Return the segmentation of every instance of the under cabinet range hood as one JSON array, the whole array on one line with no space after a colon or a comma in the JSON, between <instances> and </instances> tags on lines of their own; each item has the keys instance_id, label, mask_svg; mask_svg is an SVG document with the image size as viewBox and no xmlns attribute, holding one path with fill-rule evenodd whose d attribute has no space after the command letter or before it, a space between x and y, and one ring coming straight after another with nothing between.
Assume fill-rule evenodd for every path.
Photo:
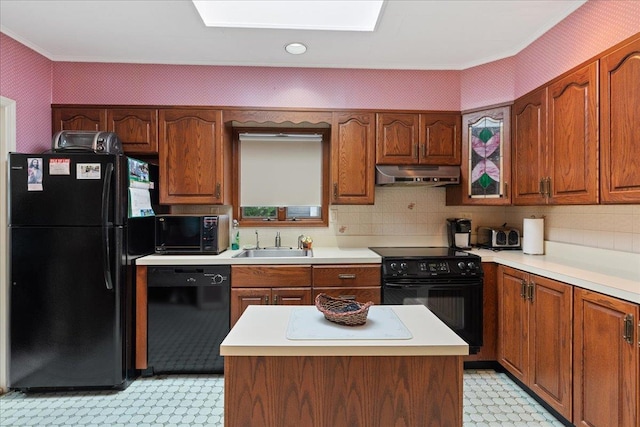
<instances>
[{"instance_id":1,"label":"under cabinet range hood","mask_svg":"<svg viewBox=\"0 0 640 427\"><path fill-rule=\"evenodd\" d=\"M460 181L460 166L424 166L402 165L376 165L376 185L381 186L406 186L411 185L434 186L441 186L453 184L458 184Z\"/></svg>"}]
</instances>

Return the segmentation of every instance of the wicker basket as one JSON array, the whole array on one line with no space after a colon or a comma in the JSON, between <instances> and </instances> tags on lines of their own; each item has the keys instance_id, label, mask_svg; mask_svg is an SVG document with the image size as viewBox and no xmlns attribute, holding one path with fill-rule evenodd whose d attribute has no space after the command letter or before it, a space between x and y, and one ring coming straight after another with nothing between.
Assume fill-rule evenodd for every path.
<instances>
[{"instance_id":1,"label":"wicker basket","mask_svg":"<svg viewBox=\"0 0 640 427\"><path fill-rule=\"evenodd\" d=\"M330 321L343 325L352 326L362 325L366 323L369 308L374 302L361 303L357 301L331 297L323 293L316 295L315 304L318 310L323 313L325 318Z\"/></svg>"}]
</instances>

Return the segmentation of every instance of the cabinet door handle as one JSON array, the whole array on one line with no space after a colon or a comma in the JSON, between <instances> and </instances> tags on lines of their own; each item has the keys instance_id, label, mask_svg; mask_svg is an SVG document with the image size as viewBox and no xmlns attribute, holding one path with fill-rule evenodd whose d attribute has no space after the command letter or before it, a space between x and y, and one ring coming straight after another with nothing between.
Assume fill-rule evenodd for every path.
<instances>
[{"instance_id":1,"label":"cabinet door handle","mask_svg":"<svg viewBox=\"0 0 640 427\"><path fill-rule=\"evenodd\" d=\"M508 183L506 182L504 182L503 187L503 195L504 197L508 197L509 193L508 192Z\"/></svg>"},{"instance_id":2,"label":"cabinet door handle","mask_svg":"<svg viewBox=\"0 0 640 427\"><path fill-rule=\"evenodd\" d=\"M354 295L339 295L340 300L341 299L348 300L356 300L356 296Z\"/></svg>"},{"instance_id":3,"label":"cabinet door handle","mask_svg":"<svg viewBox=\"0 0 640 427\"><path fill-rule=\"evenodd\" d=\"M264 296L264 304L267 305L269 304L269 296Z\"/></svg>"},{"instance_id":4,"label":"cabinet door handle","mask_svg":"<svg viewBox=\"0 0 640 427\"><path fill-rule=\"evenodd\" d=\"M545 179L543 178L541 178L539 182L539 194L542 196L540 197L545 197Z\"/></svg>"},{"instance_id":5,"label":"cabinet door handle","mask_svg":"<svg viewBox=\"0 0 640 427\"><path fill-rule=\"evenodd\" d=\"M634 321L633 316L632 314L628 314L624 316L623 327L623 338L627 343L632 344L633 344L633 335Z\"/></svg>"},{"instance_id":6,"label":"cabinet door handle","mask_svg":"<svg viewBox=\"0 0 640 427\"><path fill-rule=\"evenodd\" d=\"M278 305L278 295L275 295L273 298L273 303L274 305Z\"/></svg>"},{"instance_id":7,"label":"cabinet door handle","mask_svg":"<svg viewBox=\"0 0 640 427\"><path fill-rule=\"evenodd\" d=\"M356 278L356 274L350 274L342 273L344 274L339 274L338 277L340 279L354 279Z\"/></svg>"},{"instance_id":8,"label":"cabinet door handle","mask_svg":"<svg viewBox=\"0 0 640 427\"><path fill-rule=\"evenodd\" d=\"M534 299L534 294L535 284L536 283L532 282L528 285L527 291L528 291L527 299L528 298L531 303L533 303Z\"/></svg>"},{"instance_id":9,"label":"cabinet door handle","mask_svg":"<svg viewBox=\"0 0 640 427\"><path fill-rule=\"evenodd\" d=\"M424 158L426 157L426 144L421 144L421 157Z\"/></svg>"},{"instance_id":10,"label":"cabinet door handle","mask_svg":"<svg viewBox=\"0 0 640 427\"><path fill-rule=\"evenodd\" d=\"M220 199L221 195L221 184L219 183L217 183L216 186L215 198L218 199Z\"/></svg>"},{"instance_id":11,"label":"cabinet door handle","mask_svg":"<svg viewBox=\"0 0 640 427\"><path fill-rule=\"evenodd\" d=\"M527 299L527 284L525 280L521 280L521 292L520 294L523 299Z\"/></svg>"},{"instance_id":12,"label":"cabinet door handle","mask_svg":"<svg viewBox=\"0 0 640 427\"><path fill-rule=\"evenodd\" d=\"M334 199L337 199L338 195L338 185L339 184L335 183L333 185L333 193Z\"/></svg>"},{"instance_id":13,"label":"cabinet door handle","mask_svg":"<svg viewBox=\"0 0 640 427\"><path fill-rule=\"evenodd\" d=\"M414 144L414 158L418 158L419 156L419 148L418 144Z\"/></svg>"},{"instance_id":14,"label":"cabinet door handle","mask_svg":"<svg viewBox=\"0 0 640 427\"><path fill-rule=\"evenodd\" d=\"M546 181L546 186L545 184L546 190L546 196L547 198L551 197L551 178L549 177L547 177L545 181Z\"/></svg>"}]
</instances>

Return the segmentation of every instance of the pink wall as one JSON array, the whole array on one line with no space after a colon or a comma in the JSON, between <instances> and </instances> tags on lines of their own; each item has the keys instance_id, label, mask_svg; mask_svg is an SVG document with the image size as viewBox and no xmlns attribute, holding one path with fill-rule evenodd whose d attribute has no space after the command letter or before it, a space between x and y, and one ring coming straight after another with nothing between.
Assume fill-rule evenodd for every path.
<instances>
[{"instance_id":1,"label":"pink wall","mask_svg":"<svg viewBox=\"0 0 640 427\"><path fill-rule=\"evenodd\" d=\"M61 62L53 65L54 78L53 91L54 103L196 105L313 108L355 108L459 110L460 94L459 71L428 71L341 69L191 66L169 65L74 63Z\"/></svg>"},{"instance_id":2,"label":"pink wall","mask_svg":"<svg viewBox=\"0 0 640 427\"><path fill-rule=\"evenodd\" d=\"M570 69L606 50L610 47L640 32L640 0L612 1L590 0L515 56L464 70L461 77L461 110L480 108L484 106L512 101Z\"/></svg>"},{"instance_id":3,"label":"pink wall","mask_svg":"<svg viewBox=\"0 0 640 427\"><path fill-rule=\"evenodd\" d=\"M52 73L50 60L14 40L0 32L0 95L16 101L16 146L19 151L28 152L38 152L49 148L51 137L51 111L50 107L52 88L51 83Z\"/></svg>"},{"instance_id":4,"label":"pink wall","mask_svg":"<svg viewBox=\"0 0 640 427\"><path fill-rule=\"evenodd\" d=\"M260 107L425 109L438 110L465 110L511 101L634 34L640 32L640 1L603 1L591 0L515 56L461 71L434 71L229 67L129 64L53 63L53 103L84 103L253 106Z\"/></svg>"},{"instance_id":5,"label":"pink wall","mask_svg":"<svg viewBox=\"0 0 640 427\"><path fill-rule=\"evenodd\" d=\"M0 95L17 100L18 109L17 142L19 151L37 151L47 148L51 132L49 103L250 106L260 107L467 110L510 101L640 31L640 0L606 1L591 0L515 56L461 71L428 71L195 66L52 62L5 35L0 33Z\"/></svg>"},{"instance_id":6,"label":"pink wall","mask_svg":"<svg viewBox=\"0 0 640 427\"><path fill-rule=\"evenodd\" d=\"M591 0L577 10L516 55L516 78L515 96L519 97L570 69L606 50L610 47L640 32L640 1L635 0L619 1Z\"/></svg>"},{"instance_id":7,"label":"pink wall","mask_svg":"<svg viewBox=\"0 0 640 427\"><path fill-rule=\"evenodd\" d=\"M514 92L516 75L515 72L516 61L515 57L510 57L504 59L474 67L462 71L461 82L461 110L465 110L493 105L511 101L516 98Z\"/></svg>"}]
</instances>

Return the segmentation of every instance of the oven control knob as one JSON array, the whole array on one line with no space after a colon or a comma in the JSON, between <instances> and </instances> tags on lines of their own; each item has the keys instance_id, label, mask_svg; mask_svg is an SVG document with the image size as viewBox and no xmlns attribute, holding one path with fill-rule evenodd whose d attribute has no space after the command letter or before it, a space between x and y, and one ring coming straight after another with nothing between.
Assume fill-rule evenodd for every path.
<instances>
[{"instance_id":1,"label":"oven control knob","mask_svg":"<svg viewBox=\"0 0 640 427\"><path fill-rule=\"evenodd\" d=\"M223 276L219 274L215 274L212 278L212 283L215 284L220 284L224 281L224 277Z\"/></svg>"},{"instance_id":2,"label":"oven control knob","mask_svg":"<svg viewBox=\"0 0 640 427\"><path fill-rule=\"evenodd\" d=\"M390 265L390 269L394 271L397 270L397 264L394 262L393 261Z\"/></svg>"},{"instance_id":3,"label":"oven control knob","mask_svg":"<svg viewBox=\"0 0 640 427\"><path fill-rule=\"evenodd\" d=\"M403 262L400 265L400 269L401 271L406 270L407 270L408 266L407 263Z\"/></svg>"},{"instance_id":4,"label":"oven control knob","mask_svg":"<svg viewBox=\"0 0 640 427\"><path fill-rule=\"evenodd\" d=\"M456 265L461 269L464 270L466 266L465 262L461 261Z\"/></svg>"},{"instance_id":5,"label":"oven control knob","mask_svg":"<svg viewBox=\"0 0 640 427\"><path fill-rule=\"evenodd\" d=\"M476 264L473 262L469 262L467 265L469 269L476 269Z\"/></svg>"}]
</instances>

